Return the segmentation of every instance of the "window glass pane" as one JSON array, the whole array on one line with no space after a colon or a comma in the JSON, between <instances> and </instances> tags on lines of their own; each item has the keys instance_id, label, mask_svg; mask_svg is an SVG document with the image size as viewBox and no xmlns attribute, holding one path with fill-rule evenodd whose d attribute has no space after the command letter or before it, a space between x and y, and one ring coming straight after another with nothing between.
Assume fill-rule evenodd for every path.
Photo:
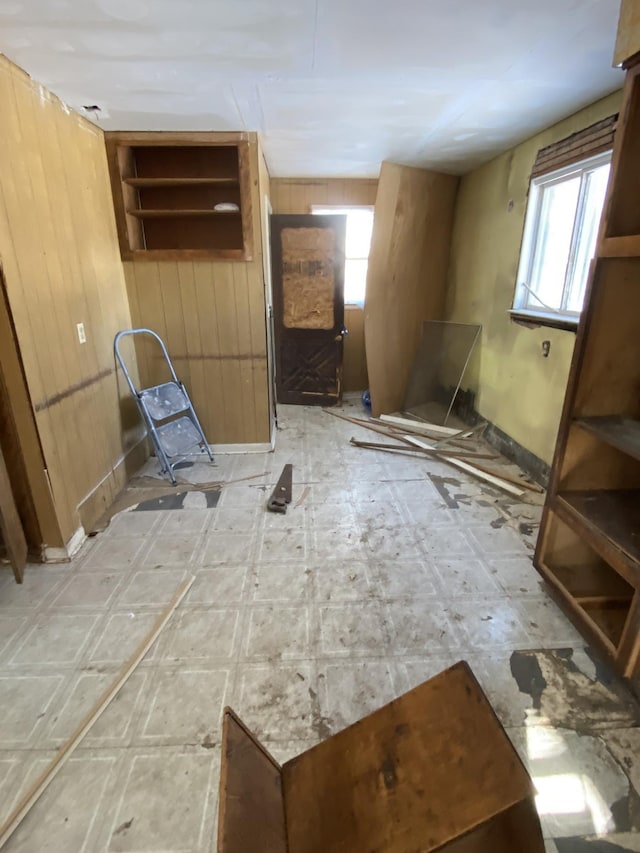
<instances>
[{"instance_id":1,"label":"window glass pane","mask_svg":"<svg viewBox=\"0 0 640 853\"><path fill-rule=\"evenodd\" d=\"M347 218L346 241L345 254L347 259L352 258L357 258L364 259L368 258L370 248L373 222L373 211L369 210L349 210Z\"/></svg>"},{"instance_id":2,"label":"window glass pane","mask_svg":"<svg viewBox=\"0 0 640 853\"><path fill-rule=\"evenodd\" d=\"M532 292L527 291L527 306L535 310L552 309L559 309L561 305L580 184L580 175L543 188L538 231L530 279L527 284Z\"/></svg>"},{"instance_id":3,"label":"window glass pane","mask_svg":"<svg viewBox=\"0 0 640 853\"><path fill-rule=\"evenodd\" d=\"M594 255L602 210L606 193L610 164L606 164L585 175L585 201L583 219L577 246L574 267L569 283L566 301L566 311L580 312L582 308L590 262Z\"/></svg>"},{"instance_id":4,"label":"window glass pane","mask_svg":"<svg viewBox=\"0 0 640 853\"><path fill-rule=\"evenodd\" d=\"M345 304L364 304L366 285L366 280L368 263L367 259L361 260L346 259L345 264L345 275L344 298Z\"/></svg>"}]
</instances>

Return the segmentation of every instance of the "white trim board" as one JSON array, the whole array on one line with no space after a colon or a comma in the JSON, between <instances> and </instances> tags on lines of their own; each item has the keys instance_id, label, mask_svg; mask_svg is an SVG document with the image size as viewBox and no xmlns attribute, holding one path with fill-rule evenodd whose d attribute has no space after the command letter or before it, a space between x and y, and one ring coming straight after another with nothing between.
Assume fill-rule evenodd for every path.
<instances>
[{"instance_id":1,"label":"white trim board","mask_svg":"<svg viewBox=\"0 0 640 853\"><path fill-rule=\"evenodd\" d=\"M81 524L68 541L64 547L54 547L43 545L42 552L43 561L47 563L57 563L69 561L80 549L86 538L86 532Z\"/></svg>"}]
</instances>

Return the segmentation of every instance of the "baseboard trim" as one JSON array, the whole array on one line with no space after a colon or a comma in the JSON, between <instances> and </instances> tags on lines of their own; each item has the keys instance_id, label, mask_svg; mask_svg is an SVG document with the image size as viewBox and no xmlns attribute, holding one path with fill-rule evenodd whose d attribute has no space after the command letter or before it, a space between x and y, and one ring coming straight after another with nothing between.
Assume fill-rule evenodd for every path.
<instances>
[{"instance_id":1,"label":"baseboard trim","mask_svg":"<svg viewBox=\"0 0 640 853\"><path fill-rule=\"evenodd\" d=\"M227 455L260 453L271 452L275 446L275 434L271 442L267 442L251 444L229 444L209 445L213 454ZM193 456L199 456L201 454L193 454Z\"/></svg>"},{"instance_id":2,"label":"baseboard trim","mask_svg":"<svg viewBox=\"0 0 640 853\"><path fill-rule=\"evenodd\" d=\"M91 530L97 519L106 511L129 480L142 466L150 454L147 439L146 433L125 453L117 459L112 468L92 490L82 499L77 508L81 523L85 529Z\"/></svg>"},{"instance_id":3,"label":"baseboard trim","mask_svg":"<svg viewBox=\"0 0 640 853\"><path fill-rule=\"evenodd\" d=\"M79 550L86 539L86 535L84 527L80 525L69 540L64 547L53 547L44 545L42 551L42 560L46 563L55 563L68 562Z\"/></svg>"}]
</instances>

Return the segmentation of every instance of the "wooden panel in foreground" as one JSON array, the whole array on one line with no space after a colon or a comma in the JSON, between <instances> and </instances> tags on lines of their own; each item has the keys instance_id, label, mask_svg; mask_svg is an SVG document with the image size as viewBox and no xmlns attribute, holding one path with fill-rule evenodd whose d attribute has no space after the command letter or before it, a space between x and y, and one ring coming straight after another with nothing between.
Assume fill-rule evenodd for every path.
<instances>
[{"instance_id":1,"label":"wooden panel in foreground","mask_svg":"<svg viewBox=\"0 0 640 853\"><path fill-rule=\"evenodd\" d=\"M224 711L218 830L218 853L287 853L287 849L281 768L228 707Z\"/></svg>"},{"instance_id":2,"label":"wooden panel in foreground","mask_svg":"<svg viewBox=\"0 0 640 853\"><path fill-rule=\"evenodd\" d=\"M530 778L467 664L461 662L282 766L289 853L335 853L339 851L389 853L428 852L440 849L457 853L541 853L545 849L533 800L533 787Z\"/></svg>"}]
</instances>

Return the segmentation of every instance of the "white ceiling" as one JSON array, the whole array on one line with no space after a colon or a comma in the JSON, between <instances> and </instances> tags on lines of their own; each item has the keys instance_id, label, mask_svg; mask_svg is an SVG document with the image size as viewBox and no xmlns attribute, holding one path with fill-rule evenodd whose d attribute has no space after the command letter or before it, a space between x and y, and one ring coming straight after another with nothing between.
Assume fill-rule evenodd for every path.
<instances>
[{"instance_id":1,"label":"white ceiling","mask_svg":"<svg viewBox=\"0 0 640 853\"><path fill-rule=\"evenodd\" d=\"M111 130L257 130L262 134L268 165L272 176L377 176L382 159L464 173L535 132L622 86L622 72L611 67L620 0L268 0L0 0L0 50L74 108L99 104L99 125Z\"/></svg>"}]
</instances>

